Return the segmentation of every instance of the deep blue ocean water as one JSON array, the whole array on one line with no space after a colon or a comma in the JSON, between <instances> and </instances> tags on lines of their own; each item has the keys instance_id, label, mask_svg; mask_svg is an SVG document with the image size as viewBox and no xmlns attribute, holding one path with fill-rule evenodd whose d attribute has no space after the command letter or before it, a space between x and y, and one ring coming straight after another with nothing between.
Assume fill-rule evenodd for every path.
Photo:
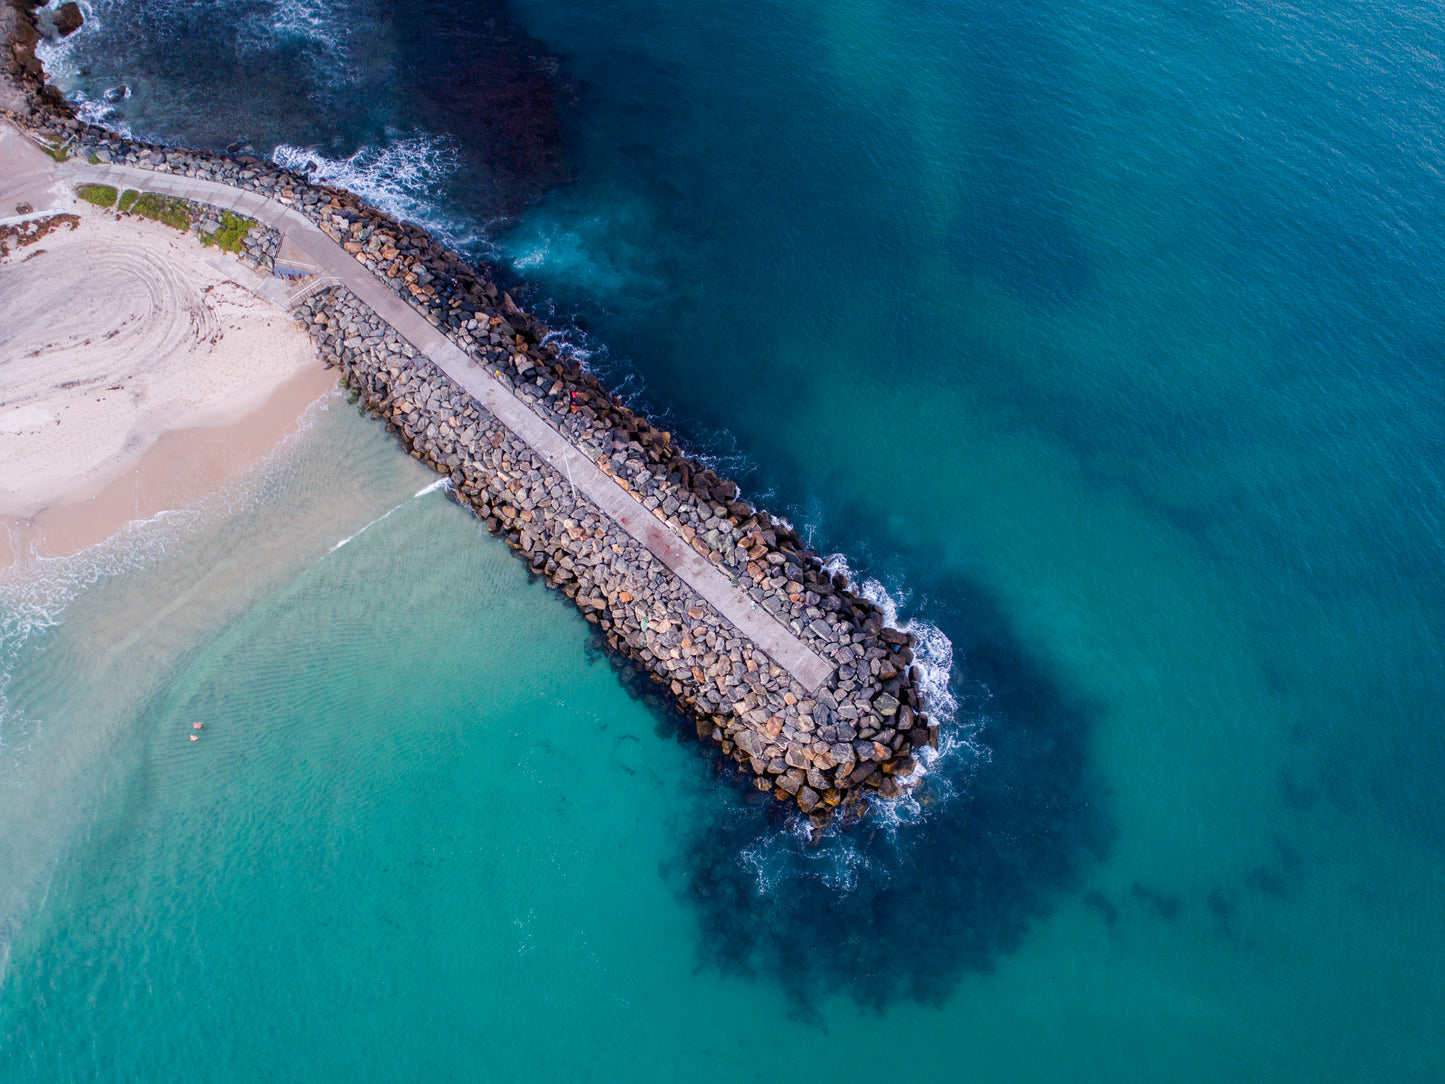
<instances>
[{"instance_id":1,"label":"deep blue ocean water","mask_svg":"<svg viewBox=\"0 0 1445 1084\"><path fill-rule=\"evenodd\" d=\"M731 5L533 0L458 10L400 0L92 0L89 27L48 58L62 85L107 123L177 142L249 144L344 182L509 268L600 372L899 607L947 671L953 735L919 798L814 852L712 772L702 751L616 675L577 616L437 491L378 429L337 400L259 478L208 505L70 562L32 564L0 589L0 1079L659 1079L758 1079L882 1070L924 1079L1426 1080L1444 1076L1442 974L1445 556L1442 552L1445 15L1429 5L853 2ZM499 25L530 116L555 117L557 142L497 166L498 130L473 113Z\"/></svg>"}]
</instances>

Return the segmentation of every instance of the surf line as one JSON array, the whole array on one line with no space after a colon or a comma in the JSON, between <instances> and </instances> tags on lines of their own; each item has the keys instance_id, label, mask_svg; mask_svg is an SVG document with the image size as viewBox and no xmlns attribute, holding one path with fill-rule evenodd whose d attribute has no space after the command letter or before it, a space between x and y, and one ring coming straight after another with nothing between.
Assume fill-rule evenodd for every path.
<instances>
[{"instance_id":1,"label":"surf line","mask_svg":"<svg viewBox=\"0 0 1445 1084\"><path fill-rule=\"evenodd\" d=\"M420 489L414 495L364 526L350 536L334 544L328 552L327 556L335 552L356 538L363 533L421 497L439 489L450 489L451 483L450 478L443 478Z\"/></svg>"}]
</instances>

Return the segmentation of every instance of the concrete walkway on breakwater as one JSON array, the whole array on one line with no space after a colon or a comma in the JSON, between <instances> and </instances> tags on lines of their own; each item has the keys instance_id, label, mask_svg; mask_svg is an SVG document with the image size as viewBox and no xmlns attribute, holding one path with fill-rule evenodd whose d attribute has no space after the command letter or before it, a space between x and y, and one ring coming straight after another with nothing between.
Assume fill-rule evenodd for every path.
<instances>
[{"instance_id":1,"label":"concrete walkway on breakwater","mask_svg":"<svg viewBox=\"0 0 1445 1084\"><path fill-rule=\"evenodd\" d=\"M71 159L55 168L56 179L149 191L231 210L280 231L294 263L301 264L300 253L307 257L316 274L335 279L395 329L406 340L568 479L570 483L704 598L772 660L795 677L810 693L824 684L833 672L834 665L804 644L774 616L758 606L731 577L723 573L491 375L303 214L265 196L216 182L115 165L87 165Z\"/></svg>"}]
</instances>

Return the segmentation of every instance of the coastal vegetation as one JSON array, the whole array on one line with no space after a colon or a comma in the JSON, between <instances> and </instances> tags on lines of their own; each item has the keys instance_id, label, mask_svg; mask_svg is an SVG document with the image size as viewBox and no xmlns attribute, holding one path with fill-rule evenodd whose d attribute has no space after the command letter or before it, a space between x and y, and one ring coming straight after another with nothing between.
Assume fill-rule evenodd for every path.
<instances>
[{"instance_id":1,"label":"coastal vegetation","mask_svg":"<svg viewBox=\"0 0 1445 1084\"><path fill-rule=\"evenodd\" d=\"M56 161L61 162L67 161L69 156L67 143L60 141L53 142L43 142L39 144L41 150Z\"/></svg>"},{"instance_id":2,"label":"coastal vegetation","mask_svg":"<svg viewBox=\"0 0 1445 1084\"><path fill-rule=\"evenodd\" d=\"M141 190L129 210L215 244L237 245L252 266L274 271L281 231L164 191L163 175L220 183L289 205L328 240L366 269L349 278L369 293L394 294L404 305L386 317L342 285L309 296L298 315L327 361L370 412L383 417L412 455L450 479L453 494L581 610L616 656L666 690L704 742L752 788L798 810L817 833L837 815L848 822L864 815L874 799L895 799L911 786L924 748L937 748L938 728L925 711L912 634L891 627L879 606L860 595L786 524L739 497L738 487L674 446L670 435L622 404L598 379L560 351L550 328L521 309L490 277L416 227L396 220L345 191L309 183L303 175L244 156L155 147L77 121L52 117L35 126L39 137L69 140L78 155L94 153L121 170L149 169L163 191ZM608 513L531 443L478 404L471 389L452 378L470 365L483 366L503 398L509 420L546 444L571 443L598 476L583 489L637 517ZM451 360L454 370L434 365L390 321L398 318ZM647 541L653 531L676 543L659 559ZM734 592L713 592L713 579L730 582ZM717 604L735 607L746 606L736 619Z\"/></svg>"},{"instance_id":3,"label":"coastal vegetation","mask_svg":"<svg viewBox=\"0 0 1445 1084\"><path fill-rule=\"evenodd\" d=\"M121 213L125 213L130 212L137 201L139 197L139 192L134 189L127 189L121 195L119 200L118 209Z\"/></svg>"},{"instance_id":4,"label":"coastal vegetation","mask_svg":"<svg viewBox=\"0 0 1445 1084\"><path fill-rule=\"evenodd\" d=\"M77 186L76 192L80 198L93 205L107 209L115 205L117 197L117 189L113 186L97 184L84 184Z\"/></svg>"},{"instance_id":5,"label":"coastal vegetation","mask_svg":"<svg viewBox=\"0 0 1445 1084\"><path fill-rule=\"evenodd\" d=\"M235 253L241 252L245 238L254 224L252 220L237 215L229 211L221 211L220 216L220 227L209 233L202 233L201 238L203 244L208 246L214 244L224 251Z\"/></svg>"},{"instance_id":6,"label":"coastal vegetation","mask_svg":"<svg viewBox=\"0 0 1445 1084\"><path fill-rule=\"evenodd\" d=\"M131 208L132 213L167 225L181 231L187 231L192 225L191 214L184 200L151 192L145 192L140 195Z\"/></svg>"}]
</instances>

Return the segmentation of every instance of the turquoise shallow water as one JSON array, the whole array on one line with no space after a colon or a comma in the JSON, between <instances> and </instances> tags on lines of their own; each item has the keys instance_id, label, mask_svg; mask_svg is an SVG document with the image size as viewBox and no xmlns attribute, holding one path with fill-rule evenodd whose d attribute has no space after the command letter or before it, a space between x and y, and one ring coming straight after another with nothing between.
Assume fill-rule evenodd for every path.
<instances>
[{"instance_id":1,"label":"turquoise shallow water","mask_svg":"<svg viewBox=\"0 0 1445 1084\"><path fill-rule=\"evenodd\" d=\"M0 1079L197 1078L778 1078L887 1062L920 1079L1431 1079L1441 1076L1442 736L1442 431L1441 16L1431 7L1115 4L591 4L519 0L511 10L576 88L561 117L572 180L503 228L448 153L454 133L411 126L400 2L245 8L271 34L208 42L204 65L160 17L190 0L147 5L147 50L122 49L128 2L100 0L90 34L52 60L74 90L134 83L117 123L182 137L254 54L307 71L307 85L251 101L247 137L316 148L320 167L503 258L575 332L593 365L892 597L952 662L955 739L920 806L812 853L713 777L697 747L618 680L573 613L445 499L373 425L337 402L268 474L211 509L90 558L116 571L93 582L82 566L36 568L7 594L0 752Z\"/></svg>"}]
</instances>

